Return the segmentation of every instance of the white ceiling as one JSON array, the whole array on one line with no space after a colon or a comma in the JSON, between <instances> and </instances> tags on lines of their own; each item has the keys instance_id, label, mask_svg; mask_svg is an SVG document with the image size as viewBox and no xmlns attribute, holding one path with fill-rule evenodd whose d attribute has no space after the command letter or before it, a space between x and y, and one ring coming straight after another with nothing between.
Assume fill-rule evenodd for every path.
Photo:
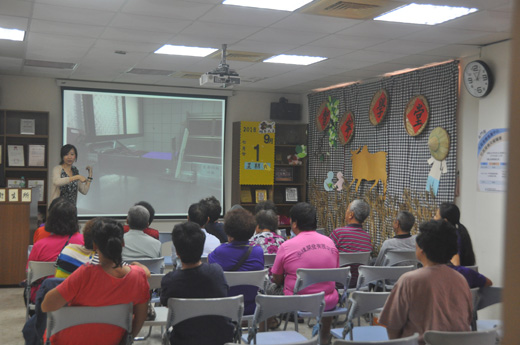
<instances>
[{"instance_id":1,"label":"white ceiling","mask_svg":"<svg viewBox=\"0 0 520 345\"><path fill-rule=\"evenodd\" d=\"M391 23L348 19L223 5L219 0L0 0L0 27L16 28L27 31L25 42L0 41L0 74L20 75L95 81L193 87L199 87L198 80L156 75L140 75L124 73L133 68L140 68L203 73L216 68L220 59L210 58L181 57L152 54L164 44L172 44L220 48L223 43L228 44L228 50L255 52L273 54L295 54L325 56L328 60L307 66L228 61L230 67L239 73L244 82L233 89L299 93L305 93L313 89L356 80L372 78L385 73L474 54L478 47L511 38L511 16L513 0L415 0L416 3L447 4L479 8L476 13L435 26ZM78 68L71 70L24 66L24 59L76 63ZM126 51L124 56L114 51ZM412 1L396 0L404 3Z\"/></svg>"}]
</instances>

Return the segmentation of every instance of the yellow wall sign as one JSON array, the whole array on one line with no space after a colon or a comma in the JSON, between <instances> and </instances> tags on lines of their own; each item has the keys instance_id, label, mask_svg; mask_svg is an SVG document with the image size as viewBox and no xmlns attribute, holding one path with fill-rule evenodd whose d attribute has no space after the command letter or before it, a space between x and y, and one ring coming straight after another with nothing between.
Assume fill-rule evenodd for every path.
<instances>
[{"instance_id":1,"label":"yellow wall sign","mask_svg":"<svg viewBox=\"0 0 520 345\"><path fill-rule=\"evenodd\" d=\"M248 122L242 121L240 131L240 184L257 185L272 185L274 181L274 157L275 135L275 122Z\"/></svg>"}]
</instances>

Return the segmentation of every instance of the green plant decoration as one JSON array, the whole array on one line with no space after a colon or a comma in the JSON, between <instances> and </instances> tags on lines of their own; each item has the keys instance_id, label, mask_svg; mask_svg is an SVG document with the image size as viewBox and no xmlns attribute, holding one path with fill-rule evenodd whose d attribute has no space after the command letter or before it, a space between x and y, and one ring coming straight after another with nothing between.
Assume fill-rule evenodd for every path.
<instances>
[{"instance_id":1,"label":"green plant decoration","mask_svg":"<svg viewBox=\"0 0 520 345\"><path fill-rule=\"evenodd\" d=\"M327 106L330 112L330 122L328 128L328 137L329 145L332 149L337 147L337 125L339 120L338 116L339 112L339 100L333 98L329 95Z\"/></svg>"},{"instance_id":2,"label":"green plant decoration","mask_svg":"<svg viewBox=\"0 0 520 345\"><path fill-rule=\"evenodd\" d=\"M306 145L299 145L295 147L296 153L296 154L298 158L305 158L307 155L307 149Z\"/></svg>"}]
</instances>

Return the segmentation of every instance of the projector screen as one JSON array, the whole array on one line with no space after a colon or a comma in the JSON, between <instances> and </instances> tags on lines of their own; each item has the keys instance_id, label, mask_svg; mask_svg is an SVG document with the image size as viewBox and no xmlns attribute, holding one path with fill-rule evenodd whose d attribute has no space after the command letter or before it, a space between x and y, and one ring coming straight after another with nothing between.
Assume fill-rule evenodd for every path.
<instances>
[{"instance_id":1,"label":"projector screen","mask_svg":"<svg viewBox=\"0 0 520 345\"><path fill-rule=\"evenodd\" d=\"M63 108L63 144L73 144L78 149L78 159L75 165L83 176L88 176L86 165L92 166L94 178L87 195L78 194L77 204L79 217L101 216L124 217L132 205L139 201L148 201L156 211L156 217L163 218L186 217L189 205L209 196L215 196L224 206L223 193L223 164L226 97L202 97L138 93L72 88L62 88Z\"/></svg>"}]
</instances>

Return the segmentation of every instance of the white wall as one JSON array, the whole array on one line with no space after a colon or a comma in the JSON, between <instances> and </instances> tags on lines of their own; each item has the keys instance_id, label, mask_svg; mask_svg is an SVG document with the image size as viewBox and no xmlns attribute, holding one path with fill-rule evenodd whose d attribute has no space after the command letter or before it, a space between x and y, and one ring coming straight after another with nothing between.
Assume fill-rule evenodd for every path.
<instances>
[{"instance_id":1,"label":"white wall","mask_svg":"<svg viewBox=\"0 0 520 345\"><path fill-rule=\"evenodd\" d=\"M471 96L462 84L458 116L458 168L460 172L460 196L455 199L461 210L461 221L467 228L471 236L476 257L480 272L487 276L498 286L503 286L503 276L505 225L505 193L477 192L477 146L478 134L481 130L508 127L509 114L510 54L510 41L482 48L481 52L473 56L466 57L461 60L461 72L468 62L478 59L485 61L489 66L495 78L494 88L488 96L478 99ZM484 318L499 318L499 309L492 307L482 313Z\"/></svg>"}]
</instances>

